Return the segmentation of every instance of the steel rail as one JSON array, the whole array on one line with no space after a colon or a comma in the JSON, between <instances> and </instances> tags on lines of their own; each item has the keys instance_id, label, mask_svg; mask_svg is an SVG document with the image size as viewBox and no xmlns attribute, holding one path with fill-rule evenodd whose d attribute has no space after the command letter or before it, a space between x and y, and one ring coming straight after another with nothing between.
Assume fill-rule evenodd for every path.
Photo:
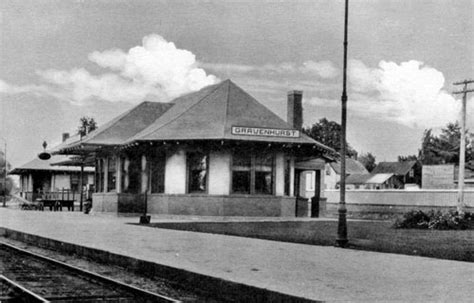
<instances>
[{"instance_id":1,"label":"steel rail","mask_svg":"<svg viewBox=\"0 0 474 303\"><path fill-rule=\"evenodd\" d=\"M61 267L80 276L101 282L107 284L112 285L120 289L131 293L139 297L150 301L151 302L171 302L176 303L181 301L159 294L144 290L134 286L126 284L122 282L108 278L99 274L86 270L70 265L60 261L25 250L4 242L0 241L0 247L6 247L19 253L24 254L59 267Z\"/></svg>"}]
</instances>

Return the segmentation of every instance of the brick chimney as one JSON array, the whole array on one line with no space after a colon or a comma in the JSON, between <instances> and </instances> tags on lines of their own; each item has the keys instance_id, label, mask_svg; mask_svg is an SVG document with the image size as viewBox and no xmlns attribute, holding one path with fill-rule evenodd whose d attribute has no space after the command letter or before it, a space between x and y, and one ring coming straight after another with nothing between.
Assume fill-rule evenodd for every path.
<instances>
[{"instance_id":1,"label":"brick chimney","mask_svg":"<svg viewBox=\"0 0 474 303\"><path fill-rule=\"evenodd\" d=\"M302 104L302 91L294 90L288 92L287 97L288 95L287 101L288 99L287 106L287 123L291 125L295 129L301 130L303 123L303 118L302 113L303 115Z\"/></svg>"},{"instance_id":2,"label":"brick chimney","mask_svg":"<svg viewBox=\"0 0 474 303\"><path fill-rule=\"evenodd\" d=\"M70 134L68 133L63 133L62 136L62 142L65 142L70 136Z\"/></svg>"}]
</instances>

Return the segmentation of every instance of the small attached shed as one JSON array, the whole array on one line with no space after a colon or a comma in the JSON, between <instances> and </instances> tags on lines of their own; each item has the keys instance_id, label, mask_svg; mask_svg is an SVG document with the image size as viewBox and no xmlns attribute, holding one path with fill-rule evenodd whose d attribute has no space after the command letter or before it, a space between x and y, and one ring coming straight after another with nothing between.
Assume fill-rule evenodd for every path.
<instances>
[{"instance_id":1,"label":"small attached shed","mask_svg":"<svg viewBox=\"0 0 474 303\"><path fill-rule=\"evenodd\" d=\"M20 176L20 195L29 201L33 201L45 194L58 193L64 193L71 196L75 196L79 197L80 189L80 180L81 168L72 166L54 165L58 162L70 161L71 157L67 156L57 155L47 160L41 160L36 158L27 163L12 170L8 174ZM94 184L94 167L84 167L84 185L90 185Z\"/></svg>"}]
</instances>

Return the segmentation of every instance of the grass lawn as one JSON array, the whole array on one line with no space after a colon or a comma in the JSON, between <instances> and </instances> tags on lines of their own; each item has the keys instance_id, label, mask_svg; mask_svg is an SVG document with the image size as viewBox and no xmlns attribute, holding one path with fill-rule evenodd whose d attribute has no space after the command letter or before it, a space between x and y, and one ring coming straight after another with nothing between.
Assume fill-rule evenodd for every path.
<instances>
[{"instance_id":1,"label":"grass lawn","mask_svg":"<svg viewBox=\"0 0 474 303\"><path fill-rule=\"evenodd\" d=\"M448 231L440 230L396 229L391 227L393 223L386 221L348 221L348 229L349 247L355 249L423 256L445 259L474 262L474 230L452 230ZM302 243L316 245L334 245L337 231L337 221L289 221L287 222L227 222L155 223L147 225L151 227L182 230L258 238L278 241Z\"/></svg>"}]
</instances>

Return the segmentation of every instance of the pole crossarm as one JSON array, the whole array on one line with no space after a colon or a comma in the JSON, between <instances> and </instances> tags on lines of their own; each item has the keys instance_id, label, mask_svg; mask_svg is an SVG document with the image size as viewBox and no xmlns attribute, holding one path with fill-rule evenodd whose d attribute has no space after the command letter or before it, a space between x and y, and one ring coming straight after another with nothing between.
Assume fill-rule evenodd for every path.
<instances>
[{"instance_id":1,"label":"pole crossarm","mask_svg":"<svg viewBox=\"0 0 474 303\"><path fill-rule=\"evenodd\" d=\"M467 93L474 92L474 89L470 89L468 90L458 91L454 91L453 94L462 94Z\"/></svg>"},{"instance_id":2,"label":"pole crossarm","mask_svg":"<svg viewBox=\"0 0 474 303\"><path fill-rule=\"evenodd\" d=\"M463 85L471 83L474 83L474 80L470 79L466 80L460 81L457 82L454 82L453 85Z\"/></svg>"}]
</instances>

